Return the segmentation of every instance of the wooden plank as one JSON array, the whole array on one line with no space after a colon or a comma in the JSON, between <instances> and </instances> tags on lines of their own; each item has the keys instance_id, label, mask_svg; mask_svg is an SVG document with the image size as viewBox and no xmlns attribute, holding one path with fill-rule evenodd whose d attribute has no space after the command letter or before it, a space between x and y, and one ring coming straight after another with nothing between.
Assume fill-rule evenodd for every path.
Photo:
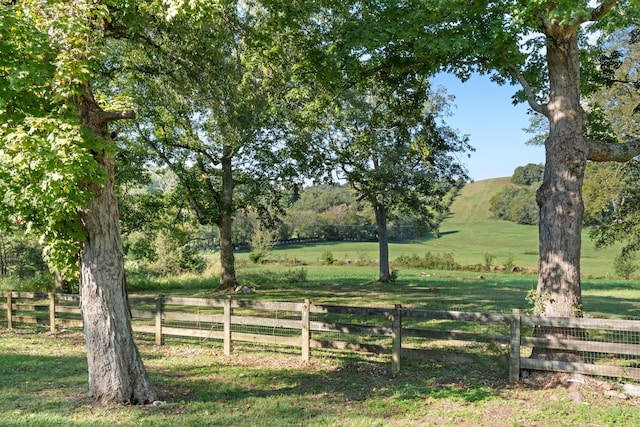
<instances>
[{"instance_id":1,"label":"wooden plank","mask_svg":"<svg viewBox=\"0 0 640 427\"><path fill-rule=\"evenodd\" d=\"M476 362L476 360L472 355L465 353L451 350L431 349L421 349L402 347L402 355L408 357L421 358L427 360L433 360L443 362L451 362L468 364L472 364Z\"/></svg>"},{"instance_id":2,"label":"wooden plank","mask_svg":"<svg viewBox=\"0 0 640 427\"><path fill-rule=\"evenodd\" d=\"M510 341L509 370L509 380L511 383L515 383L519 380L520 374L520 357L521 335L521 319L520 310L514 309L512 313L513 314L510 328Z\"/></svg>"},{"instance_id":3,"label":"wooden plank","mask_svg":"<svg viewBox=\"0 0 640 427\"><path fill-rule=\"evenodd\" d=\"M79 302L79 295L69 294L59 294L55 293L56 300L57 302L64 301L68 301Z\"/></svg>"},{"instance_id":4,"label":"wooden plank","mask_svg":"<svg viewBox=\"0 0 640 427\"><path fill-rule=\"evenodd\" d=\"M603 353L608 354L631 355L640 357L640 345L636 344L628 344L604 342L571 340L565 339L521 337L521 344L534 347L538 347L546 349L554 349Z\"/></svg>"},{"instance_id":5,"label":"wooden plank","mask_svg":"<svg viewBox=\"0 0 640 427\"><path fill-rule=\"evenodd\" d=\"M217 307L222 308L224 304L224 300L212 299L195 298L177 297L165 297L164 299L165 305L171 305L194 306Z\"/></svg>"},{"instance_id":6,"label":"wooden plank","mask_svg":"<svg viewBox=\"0 0 640 427\"><path fill-rule=\"evenodd\" d=\"M505 335L493 334L484 334L459 331L450 331L432 330L420 329L402 328L403 337L413 337L440 340L450 340L472 342L489 342L510 343L510 337Z\"/></svg>"},{"instance_id":7,"label":"wooden plank","mask_svg":"<svg viewBox=\"0 0 640 427\"><path fill-rule=\"evenodd\" d=\"M56 329L55 322L55 308L56 304L55 301L55 297L53 293L49 293L49 317L50 331L51 333L55 333Z\"/></svg>"},{"instance_id":8,"label":"wooden plank","mask_svg":"<svg viewBox=\"0 0 640 427\"><path fill-rule=\"evenodd\" d=\"M155 318L155 313L152 311L140 310L132 308L131 309L131 314L133 318L140 319L151 319Z\"/></svg>"},{"instance_id":9,"label":"wooden plank","mask_svg":"<svg viewBox=\"0 0 640 427\"><path fill-rule=\"evenodd\" d=\"M260 326L278 328L283 328L294 329L301 330L301 321L299 320L278 319L274 318L246 317L248 316L237 316L233 315L231 318L231 322L233 325L254 326Z\"/></svg>"},{"instance_id":10,"label":"wooden plank","mask_svg":"<svg viewBox=\"0 0 640 427\"><path fill-rule=\"evenodd\" d=\"M318 305L312 304L309 310L313 313L324 313L343 314L366 315L380 316L391 317L393 314L393 309L366 307L332 306L334 305Z\"/></svg>"},{"instance_id":11,"label":"wooden plank","mask_svg":"<svg viewBox=\"0 0 640 427\"><path fill-rule=\"evenodd\" d=\"M391 354L391 347L368 344L362 344L339 341L319 340L311 338L310 343L311 348L348 350L378 354Z\"/></svg>"},{"instance_id":12,"label":"wooden plank","mask_svg":"<svg viewBox=\"0 0 640 427\"><path fill-rule=\"evenodd\" d=\"M251 301L231 300L232 308L246 308L262 310L277 311L294 311L298 312L302 311L303 303L285 302L255 301Z\"/></svg>"},{"instance_id":13,"label":"wooden plank","mask_svg":"<svg viewBox=\"0 0 640 427\"><path fill-rule=\"evenodd\" d=\"M231 300L230 298L224 301L224 311L223 315L224 319L223 326L223 354L228 357L231 353L233 348L232 338L231 323L231 318L233 310L231 306Z\"/></svg>"},{"instance_id":14,"label":"wooden plank","mask_svg":"<svg viewBox=\"0 0 640 427\"><path fill-rule=\"evenodd\" d=\"M271 335L265 335L244 333L240 333L234 332L232 335L233 341L239 341L250 342L258 344L266 344L283 345L296 347L300 347L300 336L292 337L286 337Z\"/></svg>"},{"instance_id":15,"label":"wooden plank","mask_svg":"<svg viewBox=\"0 0 640 427\"><path fill-rule=\"evenodd\" d=\"M60 326L65 326L71 328L82 328L83 326L83 322L82 320L70 319L56 318L56 324Z\"/></svg>"},{"instance_id":16,"label":"wooden plank","mask_svg":"<svg viewBox=\"0 0 640 427\"><path fill-rule=\"evenodd\" d=\"M396 375L400 373L401 366L402 344L402 308L400 304L395 304L395 313L393 317L392 338L392 374Z\"/></svg>"},{"instance_id":17,"label":"wooden plank","mask_svg":"<svg viewBox=\"0 0 640 427\"><path fill-rule=\"evenodd\" d=\"M200 322L213 323L223 323L224 319L223 315L202 314L196 313L187 313L171 311L172 312L164 311L163 314L163 319L166 321Z\"/></svg>"},{"instance_id":18,"label":"wooden plank","mask_svg":"<svg viewBox=\"0 0 640 427\"><path fill-rule=\"evenodd\" d=\"M545 360L536 359L522 358L520 362L521 369L528 369L558 372L577 373L596 376L602 376L620 378L627 378L640 379L640 368L636 368L616 366L610 366L571 362L565 362Z\"/></svg>"},{"instance_id":19,"label":"wooden plank","mask_svg":"<svg viewBox=\"0 0 640 427\"><path fill-rule=\"evenodd\" d=\"M511 323L512 315L489 313L466 312L448 311L416 310L418 309L403 309L403 317L418 318L432 320L447 320L464 321L486 323Z\"/></svg>"},{"instance_id":20,"label":"wooden plank","mask_svg":"<svg viewBox=\"0 0 640 427\"><path fill-rule=\"evenodd\" d=\"M393 336L393 329L389 327L383 327L351 324L335 323L318 322L310 322L311 331L314 331L344 333L348 334L350 333L374 335L386 336L390 337Z\"/></svg>"},{"instance_id":21,"label":"wooden plank","mask_svg":"<svg viewBox=\"0 0 640 427\"><path fill-rule=\"evenodd\" d=\"M81 315L81 309L78 307L56 305L55 310L56 313L69 313Z\"/></svg>"},{"instance_id":22,"label":"wooden plank","mask_svg":"<svg viewBox=\"0 0 640 427\"><path fill-rule=\"evenodd\" d=\"M13 305L12 292L8 292L6 295L6 299L7 301L6 305L7 321L7 328L12 330L13 326L13 311L12 309Z\"/></svg>"},{"instance_id":23,"label":"wooden plank","mask_svg":"<svg viewBox=\"0 0 640 427\"><path fill-rule=\"evenodd\" d=\"M301 314L301 346L302 358L305 363L310 361L310 336L311 331L310 322L310 305L311 303L309 299L305 299Z\"/></svg>"},{"instance_id":24,"label":"wooden plank","mask_svg":"<svg viewBox=\"0 0 640 427\"><path fill-rule=\"evenodd\" d=\"M164 303L165 299L164 295L160 294L155 302L154 325L155 344L159 346L163 344L163 330L162 332L163 322L162 322L164 315Z\"/></svg>"},{"instance_id":25,"label":"wooden plank","mask_svg":"<svg viewBox=\"0 0 640 427\"><path fill-rule=\"evenodd\" d=\"M620 331L640 332L640 321L628 320L606 319L582 318L566 318L552 317L530 316L522 316L522 324L532 326L542 326L562 328L593 329L615 330Z\"/></svg>"},{"instance_id":26,"label":"wooden plank","mask_svg":"<svg viewBox=\"0 0 640 427\"><path fill-rule=\"evenodd\" d=\"M163 326L163 335L177 336L188 337L194 337L214 339L223 339L223 334L221 331L207 330L188 329L182 328L176 328ZM155 331L155 329L152 330Z\"/></svg>"}]
</instances>

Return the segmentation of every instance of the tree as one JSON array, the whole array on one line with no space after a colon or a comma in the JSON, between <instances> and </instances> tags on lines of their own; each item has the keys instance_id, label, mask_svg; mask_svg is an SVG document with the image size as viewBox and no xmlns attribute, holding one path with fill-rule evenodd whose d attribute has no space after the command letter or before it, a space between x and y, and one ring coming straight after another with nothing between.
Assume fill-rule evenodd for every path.
<instances>
[{"instance_id":1,"label":"tree","mask_svg":"<svg viewBox=\"0 0 640 427\"><path fill-rule=\"evenodd\" d=\"M618 242L625 242L619 260L625 261L631 258L634 252L640 250L640 190L638 177L640 176L640 162L637 158L625 164L607 163L589 163L585 176L584 193L586 210L584 223L592 227L590 233L598 248ZM622 140L629 135L637 135L640 129L638 118L640 111L640 42L638 25L617 32L608 40L600 60L601 66L606 69L605 84L587 98L586 103L590 117L597 119L591 121L590 130L614 141Z\"/></svg>"},{"instance_id":2,"label":"tree","mask_svg":"<svg viewBox=\"0 0 640 427\"><path fill-rule=\"evenodd\" d=\"M464 169L450 154L469 149L466 138L461 138L451 129L439 123L438 119L446 109L446 98L440 94L431 93L427 80L421 76L408 74L399 77L393 84L382 84L376 77L364 80L342 95L338 111L343 112L344 116L339 116L330 146L335 156L335 161L343 177L359 193L359 198L368 202L375 212L376 232L379 243L379 282L390 282L387 221L401 213L412 216L418 222L436 230L436 223L447 206L443 199L459 179L467 178Z\"/></svg>"},{"instance_id":3,"label":"tree","mask_svg":"<svg viewBox=\"0 0 640 427\"><path fill-rule=\"evenodd\" d=\"M221 269L220 290L236 287L233 233L233 216L242 209L255 209L264 224L273 223L273 216L282 212L280 200L286 194L285 190L300 186L303 181L301 170L307 166L305 145L288 143L295 134L287 118L287 92L290 88L291 67L289 54L280 44L272 46L272 42L285 43L271 36L276 29L261 5L232 2L228 4L209 4L202 2L193 10L173 15L170 20L158 25L153 32L142 32L136 36L142 49L129 54L126 82L121 83L133 89L131 96L139 110L141 119L128 135L151 148L160 162L167 165L178 178L185 198L202 225L215 224L219 230ZM162 106L158 107L158 98L163 100Z\"/></svg>"},{"instance_id":4,"label":"tree","mask_svg":"<svg viewBox=\"0 0 640 427\"><path fill-rule=\"evenodd\" d=\"M613 144L590 137L585 133L586 116L580 96L603 81L594 61L601 51L598 43L614 30L632 25L638 19L640 6L636 1L606 0L596 3L583 0L543 0L533 2L500 1L496 2L413 2L370 6L379 9L374 22L381 22L384 32L365 49L357 51L357 55L370 54L369 65L374 68L433 69L435 61L463 78L475 71L492 73L498 83L519 83L523 89L515 96L515 101L526 101L532 110L546 118L550 129L545 141L546 153L545 171L542 184L537 193L537 202L540 210L539 231L539 271L537 294L546 297L541 314L548 316L580 316L582 307L580 267L581 231L584 207L582 196L582 187L587 161L607 161L626 162L640 153L640 140L627 136L624 142ZM357 25L353 35L362 40L365 26ZM595 43L589 39L589 34L598 39Z\"/></svg>"},{"instance_id":5,"label":"tree","mask_svg":"<svg viewBox=\"0 0 640 427\"><path fill-rule=\"evenodd\" d=\"M544 174L544 165L530 163L525 166L520 166L515 169L513 174L511 180L514 184L525 185L530 185L537 182L541 182Z\"/></svg>"},{"instance_id":6,"label":"tree","mask_svg":"<svg viewBox=\"0 0 640 427\"><path fill-rule=\"evenodd\" d=\"M524 187L506 186L489 200L491 214L496 218L526 225L533 225L538 223L538 211L535 199L535 189L528 187Z\"/></svg>"},{"instance_id":7,"label":"tree","mask_svg":"<svg viewBox=\"0 0 640 427\"><path fill-rule=\"evenodd\" d=\"M580 55L581 35L597 29L605 31L616 25L631 24L624 16L637 16L638 11L631 2L607 0L591 8L587 2L576 1L564 3L551 8L554 3L532 4L522 10L519 19L524 28L541 32L546 46L546 68L547 84L541 87L548 98L541 103L529 77L531 71L520 68L515 63L506 65L510 75L522 84L530 107L547 118L549 123L549 132L545 143L546 151L545 175L537 194L537 201L540 208L539 234L540 246L539 276L537 288L538 295L547 295L542 313L547 316L562 316L569 317L581 315L582 305L580 271L581 231L584 207L582 196L582 187L587 161L627 161L640 153L640 140L631 140L624 144L610 144L585 137L586 116L581 103L581 71ZM587 49L586 41L582 39L582 46Z\"/></svg>"},{"instance_id":8,"label":"tree","mask_svg":"<svg viewBox=\"0 0 640 427\"><path fill-rule=\"evenodd\" d=\"M90 396L99 401L119 403L144 403L156 399L157 392L150 381L134 342L127 300L117 204L114 191L114 144L108 123L135 117L132 111L105 111L95 100L91 84L98 58L97 53L104 45L105 34L102 30L109 15L108 9L99 3L22 1L10 6L1 6L2 20L1 30L10 32L2 49L8 64L2 77L11 89L2 94L2 170L4 191L3 208L9 210L18 222L24 222L27 231L38 233L47 244L46 251L49 262L69 275L77 274L79 264L81 305L87 349Z\"/></svg>"}]
</instances>

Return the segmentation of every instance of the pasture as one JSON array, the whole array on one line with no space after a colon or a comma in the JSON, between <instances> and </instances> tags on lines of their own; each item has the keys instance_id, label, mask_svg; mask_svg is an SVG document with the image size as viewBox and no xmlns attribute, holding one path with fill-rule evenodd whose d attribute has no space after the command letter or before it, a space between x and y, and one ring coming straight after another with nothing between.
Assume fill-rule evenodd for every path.
<instances>
[{"instance_id":1,"label":"pasture","mask_svg":"<svg viewBox=\"0 0 640 427\"><path fill-rule=\"evenodd\" d=\"M478 354L474 365L410 359L403 361L403 371L397 376L391 376L389 358L315 350L311 363L303 364L298 350L242 344L231 356L224 356L219 342L175 341L159 348L150 340L139 339L139 346L148 369L157 387L166 395L160 403L137 407L103 407L86 400L86 363L83 336L70 330L53 335L25 330L0 332L0 425L100 425L151 426L175 425L250 426L429 426L482 426L513 425L517 426L636 425L640 422L640 399L619 393L620 384L588 378L569 378L563 375L534 375L514 385L507 382L506 374L498 366L495 354ZM524 296L535 283L534 276L490 273L481 281L469 273L437 271L425 278L420 271L406 271L397 283L385 284L374 283L376 267L334 266L285 267L281 266L246 267L239 270L241 280L256 284L256 293L241 298L297 301L306 297L318 302L386 307L398 303L419 307L507 312L513 308L528 309ZM592 312L612 317L636 317L640 312L640 302L630 296L640 291L638 283L596 279L585 282L585 304ZM143 281L139 278L131 281L132 293L139 294L160 292L170 295L215 295L210 284L215 280L203 278ZM291 282L288 278L297 268L306 268L306 281Z\"/></svg>"},{"instance_id":2,"label":"pasture","mask_svg":"<svg viewBox=\"0 0 640 427\"><path fill-rule=\"evenodd\" d=\"M640 398L621 393L623 382L562 375L534 375L509 385L505 371L497 368L501 352L477 353L474 365L407 358L399 375L391 375L389 357L315 350L310 363L302 363L299 350L242 344L231 356L224 356L221 341L176 340L158 348L153 341L139 337L138 344L154 383L164 395L161 401L145 406L109 407L97 405L86 399L87 379L84 340L78 331L61 331L53 335L30 329L11 331L0 328L0 426L103 426L110 425L139 426L570 426L640 425ZM239 281L256 292L234 298L279 301L299 301L309 298L315 303L381 307L403 306L428 309L509 313L515 308L525 311L531 309L525 295L537 285L534 275L468 272L399 268L397 282L386 284L377 283L377 243L339 242L275 248L269 256L278 263L250 265L246 253L237 253ZM537 228L496 221L487 217L487 201L491 193L479 187L496 184L484 181L467 186L452 207L453 214L442 225L440 238L390 245L391 260L403 255L431 253L452 253L459 264L482 264L488 252L496 266L509 259L523 267L537 266ZM596 252L585 234L582 259L584 312L595 317L640 318L639 282L617 279L611 274L616 247ZM219 297L215 273L201 277L157 278L129 275L129 292L134 295L163 295L206 297ZM30 290L27 283L1 283L3 289ZM342 265L320 265L328 252Z\"/></svg>"}]
</instances>

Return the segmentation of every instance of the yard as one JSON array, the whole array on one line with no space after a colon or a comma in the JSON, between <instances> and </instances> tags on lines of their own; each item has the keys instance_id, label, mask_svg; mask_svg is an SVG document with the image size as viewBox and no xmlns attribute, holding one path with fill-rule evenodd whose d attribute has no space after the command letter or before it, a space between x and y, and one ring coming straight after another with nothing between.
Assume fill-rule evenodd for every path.
<instances>
[{"instance_id":1,"label":"yard","mask_svg":"<svg viewBox=\"0 0 640 427\"><path fill-rule=\"evenodd\" d=\"M298 349L241 344L235 347L232 356L223 356L222 343L214 340L174 340L159 348L152 339L139 337L138 344L153 381L165 397L147 406L102 407L86 399L87 379L83 336L77 331L59 331L55 335L30 329L0 330L0 425L104 425L159 426L168 425L273 426L408 426L442 425L463 426L557 426L640 425L640 399L624 391L625 382L559 374L532 374L515 384L509 384L498 353L478 351L472 363L440 362L407 358L399 375L391 376L389 356L375 356L315 349L310 363L303 363ZM367 280L376 269L308 268L306 282L290 283L284 279L288 270L271 267L242 270L243 278L261 285L248 298L279 300L300 300L307 297L317 302L390 307L397 303L432 309L450 309L458 307L471 310L505 312L513 308L528 309L524 297L535 278L518 275L488 275L482 280L460 273L434 272L429 278L408 270L399 283L380 285ZM597 280L585 282L585 304L591 312L610 317L637 317L638 303L631 296L639 290L636 283ZM148 292L181 295L212 295L205 282L195 280L178 282L160 281L144 285ZM132 282L133 293L142 293L142 282Z\"/></svg>"},{"instance_id":2,"label":"yard","mask_svg":"<svg viewBox=\"0 0 640 427\"><path fill-rule=\"evenodd\" d=\"M298 354L290 354L285 351L272 352L246 347L229 357L223 356L220 346L213 343L202 345L179 344L159 348L147 342L139 343L145 362L157 386L165 395L164 400L145 406L101 407L86 399L86 365L83 336L77 333L62 333L56 336L2 330L0 334L0 425L83 426L117 425L134 426L294 426L409 426L447 425L456 426L557 426L638 425L640 421L640 400L623 394L609 383L589 378L570 378L563 375L533 376L516 385L510 385L494 371L492 361L480 358L473 370L464 365L411 361L411 366L395 378L390 375L388 361L352 356L338 358L328 354L323 358L315 357L309 365L302 363Z\"/></svg>"}]
</instances>

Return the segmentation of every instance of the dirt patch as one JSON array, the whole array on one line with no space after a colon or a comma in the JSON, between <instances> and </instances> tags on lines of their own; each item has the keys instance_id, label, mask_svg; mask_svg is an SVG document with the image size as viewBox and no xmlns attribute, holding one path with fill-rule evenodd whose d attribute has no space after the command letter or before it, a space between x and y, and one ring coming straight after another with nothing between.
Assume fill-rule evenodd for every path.
<instances>
[{"instance_id":1,"label":"dirt patch","mask_svg":"<svg viewBox=\"0 0 640 427\"><path fill-rule=\"evenodd\" d=\"M555 373L535 373L522 380L522 384L527 387L534 389L564 389L569 391L569 395L574 403L581 403L585 401L586 396L597 396L608 399L619 400L625 400L638 398L625 389L624 385L579 374Z\"/></svg>"}]
</instances>

